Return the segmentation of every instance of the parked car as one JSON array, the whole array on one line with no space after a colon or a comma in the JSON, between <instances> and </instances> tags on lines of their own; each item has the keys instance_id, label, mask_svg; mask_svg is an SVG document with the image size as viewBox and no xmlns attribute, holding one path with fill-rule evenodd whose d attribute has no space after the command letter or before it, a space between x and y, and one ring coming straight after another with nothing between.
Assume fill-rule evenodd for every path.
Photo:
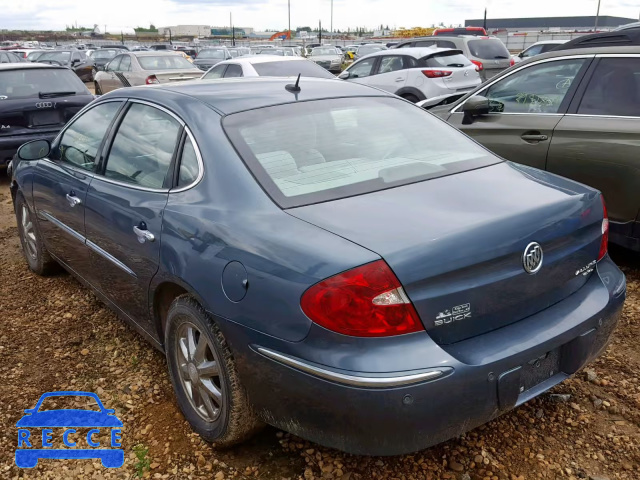
<instances>
[{"instance_id":1,"label":"parked car","mask_svg":"<svg viewBox=\"0 0 640 480\"><path fill-rule=\"evenodd\" d=\"M0 64L13 63L20 63L25 62L24 58L10 51L0 51Z\"/></svg>"},{"instance_id":2,"label":"parked car","mask_svg":"<svg viewBox=\"0 0 640 480\"><path fill-rule=\"evenodd\" d=\"M335 47L331 46L314 47L308 58L315 63L331 72L340 73L342 69L343 56L336 51Z\"/></svg>"},{"instance_id":3,"label":"parked car","mask_svg":"<svg viewBox=\"0 0 640 480\"><path fill-rule=\"evenodd\" d=\"M363 57L373 53L387 49L386 45L378 44L366 44L358 47L354 55L354 59L356 60Z\"/></svg>"},{"instance_id":4,"label":"parked car","mask_svg":"<svg viewBox=\"0 0 640 480\"><path fill-rule=\"evenodd\" d=\"M24 61L26 60L28 53L32 50L30 49L14 49L7 52L12 53L17 56Z\"/></svg>"},{"instance_id":5,"label":"parked car","mask_svg":"<svg viewBox=\"0 0 640 480\"><path fill-rule=\"evenodd\" d=\"M257 55L269 55L282 56L286 56L290 57L295 55L294 51L291 49L279 48L275 48L273 49L264 49L260 50L255 53Z\"/></svg>"},{"instance_id":6,"label":"parked car","mask_svg":"<svg viewBox=\"0 0 640 480\"><path fill-rule=\"evenodd\" d=\"M101 45L100 49L117 49L124 50L128 51L129 49L126 45L122 44L110 44L108 45Z\"/></svg>"},{"instance_id":7,"label":"parked car","mask_svg":"<svg viewBox=\"0 0 640 480\"><path fill-rule=\"evenodd\" d=\"M300 57L294 56L285 57L281 56L274 56L261 55L257 56L250 56L223 61L213 67L200 78L203 80L208 80L224 78L251 77L292 77L300 75L304 77L326 78L335 79L335 76L322 67L311 61Z\"/></svg>"},{"instance_id":8,"label":"parked car","mask_svg":"<svg viewBox=\"0 0 640 480\"><path fill-rule=\"evenodd\" d=\"M39 57L44 53L48 51L49 50L31 50L27 55L26 60L29 62L36 62Z\"/></svg>"},{"instance_id":9,"label":"parked car","mask_svg":"<svg viewBox=\"0 0 640 480\"><path fill-rule=\"evenodd\" d=\"M459 36L463 35L480 36L486 36L488 35L486 31L483 27L462 27L458 28L439 28L433 31L432 36Z\"/></svg>"},{"instance_id":10,"label":"parked car","mask_svg":"<svg viewBox=\"0 0 640 480\"><path fill-rule=\"evenodd\" d=\"M52 140L64 124L94 98L81 81L68 68L24 62L0 65L0 168L4 169L11 160L20 145L30 140L43 138Z\"/></svg>"},{"instance_id":11,"label":"parked car","mask_svg":"<svg viewBox=\"0 0 640 480\"><path fill-rule=\"evenodd\" d=\"M108 92L122 87L177 82L198 79L201 75L201 71L177 52L170 51L166 52L154 51L146 52L129 52L118 55L106 65L105 70L97 73L94 84L94 90L98 96Z\"/></svg>"},{"instance_id":12,"label":"parked car","mask_svg":"<svg viewBox=\"0 0 640 480\"><path fill-rule=\"evenodd\" d=\"M610 240L617 244L640 252L640 175L637 152L640 141L640 47L601 47L591 49L551 52L527 60L446 107L437 107L431 110L499 155L507 159L567 177L599 189L605 196L611 223Z\"/></svg>"},{"instance_id":13,"label":"parked car","mask_svg":"<svg viewBox=\"0 0 640 480\"><path fill-rule=\"evenodd\" d=\"M97 71L96 66L94 61L91 57L87 57L83 51L77 50L57 50L45 52L37 58L37 63L43 63L64 66L73 70L80 79L85 82L93 82Z\"/></svg>"},{"instance_id":14,"label":"parked car","mask_svg":"<svg viewBox=\"0 0 640 480\"><path fill-rule=\"evenodd\" d=\"M117 90L97 100L71 121L53 143L42 141L22 145L11 185L20 237L29 268L42 275L61 264L158 348L164 349L179 408L197 433L220 448L243 441L265 422L314 442L358 454L393 455L419 450L465 432L538 395L572 375L604 350L620 316L625 296L625 277L607 255L607 217L601 195L594 189L545 172L504 161L429 113L386 92L335 80L303 78L295 89L290 79L245 79Z\"/></svg>"},{"instance_id":15,"label":"parked car","mask_svg":"<svg viewBox=\"0 0 640 480\"><path fill-rule=\"evenodd\" d=\"M105 69L106 64L116 57L116 55L120 54L123 50L115 49L100 49L95 51L92 55L92 59L94 60L95 66L98 71Z\"/></svg>"},{"instance_id":16,"label":"parked car","mask_svg":"<svg viewBox=\"0 0 640 480\"><path fill-rule=\"evenodd\" d=\"M549 40L537 42L531 45L517 55L513 55L512 57L515 63L518 63L525 59L538 55L545 53L554 49L559 45L566 43L566 40Z\"/></svg>"},{"instance_id":17,"label":"parked car","mask_svg":"<svg viewBox=\"0 0 640 480\"><path fill-rule=\"evenodd\" d=\"M131 50L134 51L149 51L150 49L148 47L140 46L136 46Z\"/></svg>"},{"instance_id":18,"label":"parked car","mask_svg":"<svg viewBox=\"0 0 640 480\"><path fill-rule=\"evenodd\" d=\"M618 31L602 32L577 37L556 47L553 51L568 50L579 48L614 47L640 46L640 28L634 27Z\"/></svg>"},{"instance_id":19,"label":"parked car","mask_svg":"<svg viewBox=\"0 0 640 480\"><path fill-rule=\"evenodd\" d=\"M619 31L633 29L640 28L640 22L630 22L632 23L624 24L612 30L614 31Z\"/></svg>"},{"instance_id":20,"label":"parked car","mask_svg":"<svg viewBox=\"0 0 640 480\"><path fill-rule=\"evenodd\" d=\"M222 61L232 58L232 56L226 48L222 47L220 48L209 48L201 50L196 58L193 63L196 67L203 71L207 71L213 66Z\"/></svg>"},{"instance_id":21,"label":"parked car","mask_svg":"<svg viewBox=\"0 0 640 480\"><path fill-rule=\"evenodd\" d=\"M466 57L472 61L477 67L482 81L489 79L515 63L506 47L501 40L496 37L484 36L463 35L450 37L440 36L436 39L432 37L426 37L415 39L400 43L396 48L406 48L416 46L431 46L435 40L437 46L443 48L455 48L461 50Z\"/></svg>"},{"instance_id":22,"label":"parked car","mask_svg":"<svg viewBox=\"0 0 640 480\"><path fill-rule=\"evenodd\" d=\"M384 50L369 55L356 61L337 77L352 82L373 86L395 94L415 103L426 99L450 94L454 92L468 92L481 83L479 75L474 65L458 50L432 48L407 48L400 50Z\"/></svg>"},{"instance_id":23,"label":"parked car","mask_svg":"<svg viewBox=\"0 0 640 480\"><path fill-rule=\"evenodd\" d=\"M226 49L228 51L232 58L236 58L240 56L249 55L251 54L251 49L248 47L231 47Z\"/></svg>"}]
</instances>

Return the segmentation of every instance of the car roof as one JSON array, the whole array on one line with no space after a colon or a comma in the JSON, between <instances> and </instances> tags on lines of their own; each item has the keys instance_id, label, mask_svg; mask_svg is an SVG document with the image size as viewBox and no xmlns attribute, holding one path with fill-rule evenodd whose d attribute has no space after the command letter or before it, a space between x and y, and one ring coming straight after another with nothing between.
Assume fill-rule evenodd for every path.
<instances>
[{"instance_id":1,"label":"car roof","mask_svg":"<svg viewBox=\"0 0 640 480\"><path fill-rule=\"evenodd\" d=\"M640 54L640 46L609 47L599 46L601 47L578 48L563 50L553 50L527 59L517 65L522 65L538 61L544 59L577 55L617 54Z\"/></svg>"},{"instance_id":2,"label":"car roof","mask_svg":"<svg viewBox=\"0 0 640 480\"><path fill-rule=\"evenodd\" d=\"M361 58L368 58L377 56L390 55L409 55L415 58L422 58L426 56L441 52L452 51L461 51L457 49L448 48L430 47L408 47L410 48L384 50L378 51Z\"/></svg>"},{"instance_id":3,"label":"car roof","mask_svg":"<svg viewBox=\"0 0 640 480\"><path fill-rule=\"evenodd\" d=\"M282 56L274 55L262 54L260 55L250 55L239 57L235 59L228 59L223 63L230 63L239 61L243 63L254 64L264 63L276 61L310 61L298 56Z\"/></svg>"},{"instance_id":4,"label":"car roof","mask_svg":"<svg viewBox=\"0 0 640 480\"><path fill-rule=\"evenodd\" d=\"M208 105L223 115L241 111L288 103L325 99L363 96L386 97L395 97L392 94L352 82L346 82L335 79L324 79L309 77L302 78L299 84L301 91L293 93L285 89L286 85L294 83L295 77L244 77L202 81L198 80L150 86L118 89L102 98L124 97L160 101L167 91L190 97Z\"/></svg>"},{"instance_id":5,"label":"car roof","mask_svg":"<svg viewBox=\"0 0 640 480\"><path fill-rule=\"evenodd\" d=\"M567 40L545 40L543 41L539 41L532 44L528 47L526 48L528 48L535 45L554 44L562 44L567 42Z\"/></svg>"},{"instance_id":6,"label":"car roof","mask_svg":"<svg viewBox=\"0 0 640 480\"><path fill-rule=\"evenodd\" d=\"M52 65L33 63L19 62L21 63L6 63L0 64L0 71L7 70L30 69L49 69L51 68L68 70L68 68L63 66L56 65Z\"/></svg>"},{"instance_id":7,"label":"car roof","mask_svg":"<svg viewBox=\"0 0 640 480\"><path fill-rule=\"evenodd\" d=\"M122 52L125 53L129 53L134 55L138 57L149 56L172 56L177 54L181 51L168 50L170 51L136 51Z\"/></svg>"}]
</instances>

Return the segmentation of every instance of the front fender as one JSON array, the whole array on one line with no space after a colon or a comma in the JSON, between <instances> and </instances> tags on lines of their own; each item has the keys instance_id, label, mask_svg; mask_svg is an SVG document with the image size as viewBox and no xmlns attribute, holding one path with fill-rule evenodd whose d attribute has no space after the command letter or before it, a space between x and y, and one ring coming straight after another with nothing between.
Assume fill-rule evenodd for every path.
<instances>
[{"instance_id":1,"label":"front fender","mask_svg":"<svg viewBox=\"0 0 640 480\"><path fill-rule=\"evenodd\" d=\"M10 184L10 189L12 197L14 201L19 190L24 197L31 210L34 211L33 190L33 179L39 160L27 161L18 159L17 154L12 161L12 172Z\"/></svg>"}]
</instances>

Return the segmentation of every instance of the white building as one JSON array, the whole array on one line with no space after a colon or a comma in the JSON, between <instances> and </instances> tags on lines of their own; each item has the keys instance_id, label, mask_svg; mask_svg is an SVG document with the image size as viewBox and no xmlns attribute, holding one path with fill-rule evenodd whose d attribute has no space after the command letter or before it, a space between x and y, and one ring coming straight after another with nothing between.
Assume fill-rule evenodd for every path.
<instances>
[{"instance_id":1,"label":"white building","mask_svg":"<svg viewBox=\"0 0 640 480\"><path fill-rule=\"evenodd\" d=\"M174 26L159 27L158 31L160 36L169 37L169 35L176 37L186 36L195 37L211 37L211 26L207 25L178 25Z\"/></svg>"},{"instance_id":2,"label":"white building","mask_svg":"<svg viewBox=\"0 0 640 480\"><path fill-rule=\"evenodd\" d=\"M103 35L107 34L112 35L120 35L133 36L135 35L135 31L133 27L120 26L110 25L99 25L94 28L93 33L96 35Z\"/></svg>"}]
</instances>

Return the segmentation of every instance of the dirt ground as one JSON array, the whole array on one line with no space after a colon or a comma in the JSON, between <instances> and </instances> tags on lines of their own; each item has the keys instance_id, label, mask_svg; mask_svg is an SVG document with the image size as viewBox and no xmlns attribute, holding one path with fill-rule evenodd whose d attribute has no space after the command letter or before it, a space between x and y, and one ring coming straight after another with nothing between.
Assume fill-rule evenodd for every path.
<instances>
[{"instance_id":1,"label":"dirt ground","mask_svg":"<svg viewBox=\"0 0 640 480\"><path fill-rule=\"evenodd\" d=\"M6 176L0 172L0 427L0 478L136 478L138 470L147 478L180 479L190 478L294 480L320 478L340 480L395 479L516 480L533 479L640 479L640 351L638 347L640 311L640 257L618 249L611 254L628 276L628 300L615 338L607 352L585 371L555 388L552 393L571 395L563 400L545 395L461 437L416 454L388 458L355 457L318 446L268 427L250 442L230 450L216 451L193 434L176 406L164 358L68 274L43 279L29 272L21 254ZM32 470L19 470L14 463L17 434L16 423L25 408L32 408L42 393L56 390L80 390L96 392L124 423L123 436L126 463L122 469L104 469L97 460L43 460Z\"/></svg>"}]
</instances>

